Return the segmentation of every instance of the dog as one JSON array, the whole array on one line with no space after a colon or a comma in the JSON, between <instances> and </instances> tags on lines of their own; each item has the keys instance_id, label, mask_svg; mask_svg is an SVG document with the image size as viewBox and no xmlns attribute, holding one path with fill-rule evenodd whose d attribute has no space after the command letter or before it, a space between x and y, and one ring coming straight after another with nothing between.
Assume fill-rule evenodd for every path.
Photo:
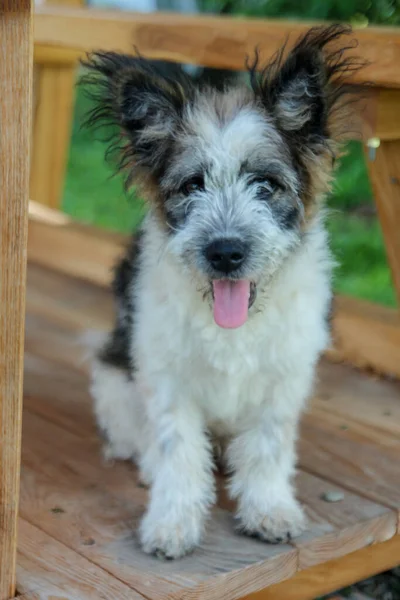
<instances>
[{"instance_id":1,"label":"dog","mask_svg":"<svg viewBox=\"0 0 400 600\"><path fill-rule=\"evenodd\" d=\"M116 304L115 326L93 361L91 389L97 421L105 441L106 457L136 461L143 481L150 486L149 505L138 530L143 551L174 560L198 547L216 495L214 479L214 445L218 446L229 475L228 491L237 504L236 523L239 531L272 543L285 542L303 532L306 520L293 488L298 420L311 394L318 358L329 342L332 261L324 224L324 198L328 192L346 121L349 76L359 65L341 39L352 31L342 24L311 28L289 51L284 46L264 69L260 69L258 52L248 68L249 85L229 85L225 90L197 86L181 72L172 76L158 65L141 57L102 52L90 54L85 63L95 105L88 118L89 125L111 125L111 150L116 152L128 185L139 184L148 201L148 214L116 270L113 287Z\"/></svg>"}]
</instances>

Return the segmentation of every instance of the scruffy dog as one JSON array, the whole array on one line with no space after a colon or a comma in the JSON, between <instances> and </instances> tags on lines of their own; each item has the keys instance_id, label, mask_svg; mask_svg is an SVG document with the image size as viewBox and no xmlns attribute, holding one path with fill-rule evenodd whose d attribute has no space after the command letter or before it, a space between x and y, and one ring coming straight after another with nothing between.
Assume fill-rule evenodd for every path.
<instances>
[{"instance_id":1,"label":"scruffy dog","mask_svg":"<svg viewBox=\"0 0 400 600\"><path fill-rule=\"evenodd\" d=\"M331 260L323 219L323 199L329 188L343 116L344 81L357 64L356 58L345 59L341 36L351 31L342 25L312 28L289 53L282 49L267 67L258 72L257 57L249 69L250 86L232 86L222 91L195 87L189 77L169 78L158 65L139 57L100 52L90 55L86 64L97 101L88 121L119 126L114 145L121 153L120 165L131 182L140 183L149 201L149 210L142 227L117 268L113 288L117 305L116 324L93 364L92 391L98 423L105 438L107 456L138 461L142 479L151 486L149 506L140 526L140 538L144 551L170 558L181 557L199 544L215 496L213 445L219 441L229 473L229 494L237 503L238 530L271 543L285 541L301 533L306 523L291 482L296 459L295 446L299 416L311 392L317 359L329 341L328 320L331 297Z\"/></svg>"}]
</instances>

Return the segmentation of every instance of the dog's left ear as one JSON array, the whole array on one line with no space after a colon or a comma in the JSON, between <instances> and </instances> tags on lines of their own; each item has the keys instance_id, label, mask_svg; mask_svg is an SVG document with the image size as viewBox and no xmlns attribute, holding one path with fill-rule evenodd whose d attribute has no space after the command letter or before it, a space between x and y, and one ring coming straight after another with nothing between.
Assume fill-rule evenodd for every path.
<instances>
[{"instance_id":1,"label":"dog's left ear","mask_svg":"<svg viewBox=\"0 0 400 600\"><path fill-rule=\"evenodd\" d=\"M87 116L86 124L95 127L108 126L106 140L110 144L108 154L115 155L121 168L128 171L127 181L128 185L140 171L142 175L149 175L157 178L161 174L170 153L175 131L179 126L183 111L190 98L192 87L188 79L173 65L145 59L139 56L132 56L109 52L96 52L89 55L83 66L87 69L86 74L82 79L87 95L92 99L92 107Z\"/></svg>"},{"instance_id":2,"label":"dog's left ear","mask_svg":"<svg viewBox=\"0 0 400 600\"><path fill-rule=\"evenodd\" d=\"M334 132L330 125L333 109L349 90L343 84L348 74L362 65L353 57L344 57L345 52L354 46L344 47L337 43L338 38L351 33L351 28L343 25L332 25L327 27L316 27L309 30L296 44L284 60L285 47L258 77L251 69L253 89L274 119L281 130L299 143L319 144L333 136Z\"/></svg>"}]
</instances>

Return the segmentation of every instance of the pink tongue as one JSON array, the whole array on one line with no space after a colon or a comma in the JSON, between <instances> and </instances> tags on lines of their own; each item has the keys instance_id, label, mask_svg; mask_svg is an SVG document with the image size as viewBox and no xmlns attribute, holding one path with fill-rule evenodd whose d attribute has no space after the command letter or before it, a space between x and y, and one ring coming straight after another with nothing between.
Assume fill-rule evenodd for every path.
<instances>
[{"instance_id":1,"label":"pink tongue","mask_svg":"<svg viewBox=\"0 0 400 600\"><path fill-rule=\"evenodd\" d=\"M214 302L214 318L217 325L223 328L236 328L241 326L246 322L248 314L248 306L250 294L250 282L245 280L234 281L222 280L217 280L213 282Z\"/></svg>"}]
</instances>

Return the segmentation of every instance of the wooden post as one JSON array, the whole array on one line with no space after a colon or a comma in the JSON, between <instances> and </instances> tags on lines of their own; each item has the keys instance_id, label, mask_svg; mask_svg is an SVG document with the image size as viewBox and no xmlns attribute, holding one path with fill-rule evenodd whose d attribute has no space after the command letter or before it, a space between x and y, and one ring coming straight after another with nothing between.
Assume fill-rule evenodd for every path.
<instances>
[{"instance_id":1,"label":"wooden post","mask_svg":"<svg viewBox=\"0 0 400 600\"><path fill-rule=\"evenodd\" d=\"M0 253L0 503L0 600L6 600L15 596L16 581L15 576L20 467L24 325L28 207L32 55L31 0L0 0Z\"/></svg>"},{"instance_id":2,"label":"wooden post","mask_svg":"<svg viewBox=\"0 0 400 600\"><path fill-rule=\"evenodd\" d=\"M371 158L368 151L366 157L369 174L373 188L379 217L383 232L388 259L391 268L393 281L397 295L398 302L400 306L400 140L382 141ZM398 97L397 110L400 111L400 94Z\"/></svg>"},{"instance_id":3,"label":"wooden post","mask_svg":"<svg viewBox=\"0 0 400 600\"><path fill-rule=\"evenodd\" d=\"M53 208L61 208L69 150L75 93L76 60L72 60L69 65L39 65L37 69L36 102L36 108L34 118L30 188L30 196L35 200Z\"/></svg>"}]
</instances>

